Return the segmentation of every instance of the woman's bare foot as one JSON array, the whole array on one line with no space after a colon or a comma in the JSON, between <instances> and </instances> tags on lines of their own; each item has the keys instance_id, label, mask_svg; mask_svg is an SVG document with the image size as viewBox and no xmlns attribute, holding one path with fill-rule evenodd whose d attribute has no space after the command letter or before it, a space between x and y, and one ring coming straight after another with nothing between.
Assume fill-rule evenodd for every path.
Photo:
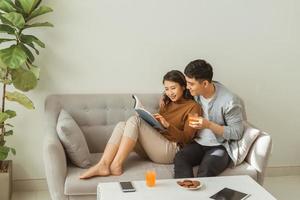
<instances>
[{"instance_id":1,"label":"woman's bare foot","mask_svg":"<svg viewBox=\"0 0 300 200\"><path fill-rule=\"evenodd\" d=\"M123 173L122 166L123 165L118 164L113 162L110 167L110 171L111 175L118 176L119 176Z\"/></svg>"},{"instance_id":2,"label":"woman's bare foot","mask_svg":"<svg viewBox=\"0 0 300 200\"><path fill-rule=\"evenodd\" d=\"M108 166L104 164L98 164L94 166L93 166L86 171L82 174L80 175L80 179L86 179L96 176L106 176L110 175L110 171Z\"/></svg>"}]
</instances>

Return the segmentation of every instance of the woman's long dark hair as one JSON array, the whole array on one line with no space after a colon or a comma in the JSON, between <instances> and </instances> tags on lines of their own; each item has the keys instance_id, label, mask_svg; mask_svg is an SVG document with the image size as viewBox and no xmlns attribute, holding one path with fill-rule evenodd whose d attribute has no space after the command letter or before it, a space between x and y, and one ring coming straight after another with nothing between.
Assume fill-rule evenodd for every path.
<instances>
[{"instance_id":1,"label":"woman's long dark hair","mask_svg":"<svg viewBox=\"0 0 300 200\"><path fill-rule=\"evenodd\" d=\"M190 93L188 89L186 87L187 85L185 77L183 73L177 70L171 70L164 75L163 80L163 85L165 81L169 81L178 83L180 86L184 87L183 96L184 99L193 99L193 97ZM171 100L164 92L163 97L163 101L165 105L169 104L171 101Z\"/></svg>"}]
</instances>

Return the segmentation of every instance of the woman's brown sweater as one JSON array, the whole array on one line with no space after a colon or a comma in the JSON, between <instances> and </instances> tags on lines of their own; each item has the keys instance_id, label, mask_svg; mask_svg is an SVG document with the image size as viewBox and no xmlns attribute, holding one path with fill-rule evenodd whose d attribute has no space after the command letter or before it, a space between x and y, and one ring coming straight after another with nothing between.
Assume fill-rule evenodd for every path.
<instances>
[{"instance_id":1,"label":"woman's brown sweater","mask_svg":"<svg viewBox=\"0 0 300 200\"><path fill-rule=\"evenodd\" d=\"M202 111L201 107L198 103L193 100L181 99L181 100L174 102L172 102L172 101L162 108L161 108L159 112L166 120L170 125L167 130L167 131L162 134L170 141L176 142L181 146L183 146L188 143L193 139L195 134L197 130L190 127L189 125L188 118L188 114L191 113L196 113L200 116L202 115Z\"/></svg>"}]
</instances>

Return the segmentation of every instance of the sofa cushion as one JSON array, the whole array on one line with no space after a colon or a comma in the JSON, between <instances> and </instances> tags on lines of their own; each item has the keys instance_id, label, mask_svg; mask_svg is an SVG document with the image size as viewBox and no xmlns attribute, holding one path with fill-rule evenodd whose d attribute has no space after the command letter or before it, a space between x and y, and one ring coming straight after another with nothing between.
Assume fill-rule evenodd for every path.
<instances>
[{"instance_id":1,"label":"sofa cushion","mask_svg":"<svg viewBox=\"0 0 300 200\"><path fill-rule=\"evenodd\" d=\"M95 177L90 179L84 180L79 179L80 174L84 172L87 169L80 169L73 165L69 165L66 179L65 184L65 195L79 195L96 194L97 185L101 182L124 181L140 180L144 180L146 170L155 169L157 179L168 179L173 177L173 165L156 164L148 160L143 159L135 153L131 153L126 161L124 165L124 173L120 176ZM91 154L92 162L94 165L98 162L101 157L102 153Z\"/></svg>"},{"instance_id":2,"label":"sofa cushion","mask_svg":"<svg viewBox=\"0 0 300 200\"><path fill-rule=\"evenodd\" d=\"M220 176L225 176L242 175L248 175L254 179L256 182L257 180L257 172L255 168L246 162L243 162L243 163L239 165L234 168L228 168L219 175Z\"/></svg>"},{"instance_id":3,"label":"sofa cushion","mask_svg":"<svg viewBox=\"0 0 300 200\"><path fill-rule=\"evenodd\" d=\"M228 167L218 176L226 176L243 175L248 175L254 179L255 180L257 180L257 172L255 168L250 165L246 162L243 162L243 163L233 168ZM196 165L193 169L194 176L196 176L199 167L197 166Z\"/></svg>"},{"instance_id":4,"label":"sofa cushion","mask_svg":"<svg viewBox=\"0 0 300 200\"><path fill-rule=\"evenodd\" d=\"M257 138L260 133L260 130L254 128L249 125L248 123L244 122L244 126L245 128L243 136L238 142L238 156L237 165L241 164L243 162L247 155L252 145Z\"/></svg>"},{"instance_id":5,"label":"sofa cushion","mask_svg":"<svg viewBox=\"0 0 300 200\"><path fill-rule=\"evenodd\" d=\"M86 140L81 130L78 126L74 119L73 119L69 113L64 110L61 110L61 111L58 118L57 125L57 132L60 139L66 151L69 158L73 164L79 167L85 168L89 166L90 166L91 162L90 161L90 155Z\"/></svg>"},{"instance_id":6,"label":"sofa cushion","mask_svg":"<svg viewBox=\"0 0 300 200\"><path fill-rule=\"evenodd\" d=\"M66 179L64 191L65 195L96 195L96 191L98 183L103 182L113 182L139 180L144 180L146 170L151 169L155 169L157 175L157 179L170 179L174 177L174 173L173 172L174 168L173 164L163 165L165 164L157 164L150 161L142 158L135 153L131 153L128 158L124 165L124 172L121 176L117 176L97 177L85 180L79 179L80 174L84 172L87 169L82 169L77 167L73 165L69 165ZM247 162L243 162L242 164L234 168L228 168L219 176L245 175L249 175L255 180L257 180L257 171L251 166ZM91 155L92 164L96 164L101 157L102 153L96 153ZM194 171L196 175L198 167L194 167Z\"/></svg>"}]
</instances>

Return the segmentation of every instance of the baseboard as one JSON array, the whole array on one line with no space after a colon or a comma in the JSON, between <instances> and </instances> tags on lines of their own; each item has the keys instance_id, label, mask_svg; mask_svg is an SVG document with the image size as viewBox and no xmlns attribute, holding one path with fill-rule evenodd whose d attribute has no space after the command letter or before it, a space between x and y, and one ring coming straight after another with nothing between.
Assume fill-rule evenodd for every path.
<instances>
[{"instance_id":1,"label":"baseboard","mask_svg":"<svg viewBox=\"0 0 300 200\"><path fill-rule=\"evenodd\" d=\"M266 171L266 175L267 177L284 176L289 176L300 175L300 166L275 166L273 167L267 167Z\"/></svg>"},{"instance_id":2,"label":"baseboard","mask_svg":"<svg viewBox=\"0 0 300 200\"><path fill-rule=\"evenodd\" d=\"M25 179L21 180L14 180L13 183L13 190L16 191L33 191L48 190L46 179ZM300 175L300 166L277 166L275 167L268 167L266 170L266 175L267 177L284 176L295 176Z\"/></svg>"}]
</instances>

